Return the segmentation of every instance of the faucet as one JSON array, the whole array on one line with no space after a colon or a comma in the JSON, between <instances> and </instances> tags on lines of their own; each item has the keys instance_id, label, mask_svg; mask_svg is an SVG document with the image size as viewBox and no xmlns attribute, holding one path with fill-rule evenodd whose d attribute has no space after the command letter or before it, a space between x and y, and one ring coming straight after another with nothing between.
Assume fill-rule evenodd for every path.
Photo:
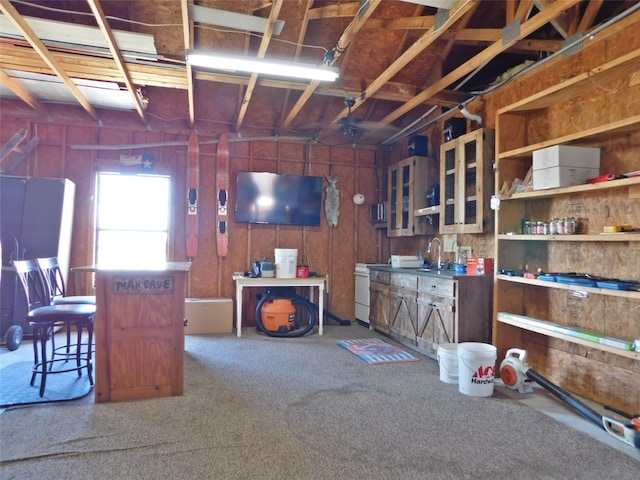
<instances>
[{"instance_id":1,"label":"faucet","mask_svg":"<svg viewBox=\"0 0 640 480\"><path fill-rule=\"evenodd\" d=\"M432 252L432 243L435 241L439 242L438 243L438 250L437 269L440 270L441 268L442 263L441 252L441 242L439 238L438 237L434 237L428 244L427 253L431 254Z\"/></svg>"}]
</instances>

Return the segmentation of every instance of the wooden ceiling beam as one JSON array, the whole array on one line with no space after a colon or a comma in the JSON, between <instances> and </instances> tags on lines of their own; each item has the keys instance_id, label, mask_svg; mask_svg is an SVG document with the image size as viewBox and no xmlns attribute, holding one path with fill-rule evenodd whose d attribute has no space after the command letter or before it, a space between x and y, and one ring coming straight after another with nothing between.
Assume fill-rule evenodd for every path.
<instances>
[{"instance_id":1,"label":"wooden ceiling beam","mask_svg":"<svg viewBox=\"0 0 640 480\"><path fill-rule=\"evenodd\" d=\"M53 54L69 75L78 78L86 78L108 82L119 82L119 77L112 67L112 62L107 58L88 57L78 54L60 53ZM166 66L129 63L127 65L133 82L138 85L186 90L188 86L184 70ZM52 73L49 68L33 50L6 44L3 44L0 59L0 68L4 69L46 74ZM418 91L417 85L389 82L375 94L372 98L403 102L413 97ZM243 85L247 85L248 77L215 72L195 71L193 79L198 80ZM259 86L300 91L307 89L309 84L304 83L266 78L261 78L257 81ZM344 97L346 95L357 96L362 92L329 85L328 84L317 87L317 93ZM447 103L452 96L445 93L444 98Z\"/></svg>"},{"instance_id":2,"label":"wooden ceiling beam","mask_svg":"<svg viewBox=\"0 0 640 480\"><path fill-rule=\"evenodd\" d=\"M2 70L0 70L0 82L4 84L8 88L23 101L33 108L41 113L46 114L46 109L43 104L38 101L32 93L17 80L9 76Z\"/></svg>"},{"instance_id":3,"label":"wooden ceiling beam","mask_svg":"<svg viewBox=\"0 0 640 480\"><path fill-rule=\"evenodd\" d=\"M145 108L140 97L137 92L135 86L132 81L114 35L109 25L99 0L87 0L92 11L95 17L99 27L105 37L110 51L126 87L130 94L134 103L137 112L143 124L147 124L145 113Z\"/></svg>"},{"instance_id":4,"label":"wooden ceiling beam","mask_svg":"<svg viewBox=\"0 0 640 480\"><path fill-rule=\"evenodd\" d=\"M313 0L307 0L305 11L298 34L298 39L294 56L294 60L298 60L303 46L307 31L308 25L308 17L309 11L313 3ZM280 117L277 124L277 130L279 131L285 121L286 113L288 109L289 101L291 93L291 89L287 89L284 95Z\"/></svg>"},{"instance_id":5,"label":"wooden ceiling beam","mask_svg":"<svg viewBox=\"0 0 640 480\"><path fill-rule=\"evenodd\" d=\"M98 121L98 114L91 104L44 44L29 25L22 17L8 0L0 0L0 10L14 25L22 35L50 68L62 81L76 99L89 115L96 121Z\"/></svg>"},{"instance_id":6,"label":"wooden ceiling beam","mask_svg":"<svg viewBox=\"0 0 640 480\"><path fill-rule=\"evenodd\" d=\"M351 110L353 111L358 108L372 95L380 89L383 85L389 81L417 56L441 37L441 35L459 20L465 16L468 12L477 7L476 3L469 0L460 0L449 12L449 17L444 25L435 31L430 31L424 34L387 68L379 77L366 87L365 91L366 95L362 97L357 98L355 104ZM349 110L345 108L332 122L333 125L341 118L348 114Z\"/></svg>"},{"instance_id":7,"label":"wooden ceiling beam","mask_svg":"<svg viewBox=\"0 0 640 480\"><path fill-rule=\"evenodd\" d=\"M284 0L274 0L263 36L257 54L257 58L264 58L270 42L272 38L274 29ZM244 121L249 104L253 95L253 92L258 79L258 73L252 73L250 77L249 82L245 90L236 125L236 132L238 132Z\"/></svg>"},{"instance_id":8,"label":"wooden ceiling beam","mask_svg":"<svg viewBox=\"0 0 640 480\"><path fill-rule=\"evenodd\" d=\"M592 0L588 2L587 7L581 19L577 29L578 32L585 32L589 30L593 25L596 18L598 12L602 6L603 0Z\"/></svg>"},{"instance_id":9,"label":"wooden ceiling beam","mask_svg":"<svg viewBox=\"0 0 640 480\"><path fill-rule=\"evenodd\" d=\"M556 2L521 25L520 32L518 37L505 44L502 39L496 42L430 86L411 100L403 105L399 108L382 119L381 122L386 123L390 123L423 103L427 102L433 95L455 82L507 49L517 41L526 37L562 14L568 9L577 4L581 0L564 0L561 2Z\"/></svg>"},{"instance_id":10,"label":"wooden ceiling beam","mask_svg":"<svg viewBox=\"0 0 640 480\"><path fill-rule=\"evenodd\" d=\"M193 128L195 124L195 112L194 89L194 75L192 66L190 64L189 65L187 51L194 48L194 23L189 19L188 6L193 3L193 0L181 0L181 10L183 26L183 36L185 48L186 70L186 80L188 96L189 123L191 128Z\"/></svg>"},{"instance_id":11,"label":"wooden ceiling beam","mask_svg":"<svg viewBox=\"0 0 640 480\"><path fill-rule=\"evenodd\" d=\"M369 7L362 13L359 9L354 19L347 27L336 44L336 48L334 51L334 56L329 65L334 65L338 59L352 41L363 26L366 21L380 4L382 0L369 0L368 4L362 4ZM282 128L288 128L294 119L320 84L320 80L311 82L302 94L287 116Z\"/></svg>"}]
</instances>

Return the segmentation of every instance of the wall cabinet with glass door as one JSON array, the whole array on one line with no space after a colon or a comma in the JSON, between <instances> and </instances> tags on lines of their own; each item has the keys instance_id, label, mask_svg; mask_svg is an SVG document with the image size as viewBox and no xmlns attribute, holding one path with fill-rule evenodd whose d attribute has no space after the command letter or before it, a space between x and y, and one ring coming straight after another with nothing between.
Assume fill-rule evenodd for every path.
<instances>
[{"instance_id":1,"label":"wall cabinet with glass door","mask_svg":"<svg viewBox=\"0 0 640 480\"><path fill-rule=\"evenodd\" d=\"M427 206L427 197L430 186L437 182L438 178L437 167L437 161L433 158L416 156L412 156L390 166L388 172L388 184L389 206L387 230L387 235L391 237L422 235L429 233L436 233L437 227L422 213L417 217L415 211L425 211ZM435 210L429 213L436 213Z\"/></svg>"},{"instance_id":2,"label":"wall cabinet with glass door","mask_svg":"<svg viewBox=\"0 0 640 480\"><path fill-rule=\"evenodd\" d=\"M494 131L490 129L478 129L441 145L440 172L440 194L441 198L440 233L446 234L459 233L464 234L481 233L491 229L493 221L492 212L489 208L490 196L493 192L493 179L492 166L494 159Z\"/></svg>"},{"instance_id":3,"label":"wall cabinet with glass door","mask_svg":"<svg viewBox=\"0 0 640 480\"><path fill-rule=\"evenodd\" d=\"M640 411L640 351L633 351L633 341L640 337L640 231L606 234L604 226L625 225L640 227L640 175L610 181L515 193L502 200L496 215L496 271L509 273L495 275L493 342L499 349L499 361L510 347L527 349L529 364L562 387L600 403L626 411ZM637 149L628 139L640 135L640 84L629 85L627 79L637 68L640 50L623 56L499 110L496 121L497 186L525 176L532 166L532 151L559 144L601 147L601 172L631 173L639 168ZM578 234L523 235L521 225L524 218L543 220L566 216L578 218ZM552 118L561 118L565 111L575 111L576 104L580 106L582 117L575 125L553 125ZM549 275L535 276L539 269Z\"/></svg>"}]
</instances>

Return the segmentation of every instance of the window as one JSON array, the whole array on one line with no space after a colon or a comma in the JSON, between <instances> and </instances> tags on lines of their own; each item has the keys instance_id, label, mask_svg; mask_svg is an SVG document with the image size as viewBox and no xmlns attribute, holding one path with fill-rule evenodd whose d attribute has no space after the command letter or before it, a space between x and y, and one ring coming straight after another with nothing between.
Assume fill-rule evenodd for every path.
<instances>
[{"instance_id":1,"label":"window","mask_svg":"<svg viewBox=\"0 0 640 480\"><path fill-rule=\"evenodd\" d=\"M164 263L167 258L167 247L170 209L170 178L165 176L133 175L125 175L110 173L98 173L97 181L96 224L96 263L102 266L129 265L151 265Z\"/></svg>"}]
</instances>

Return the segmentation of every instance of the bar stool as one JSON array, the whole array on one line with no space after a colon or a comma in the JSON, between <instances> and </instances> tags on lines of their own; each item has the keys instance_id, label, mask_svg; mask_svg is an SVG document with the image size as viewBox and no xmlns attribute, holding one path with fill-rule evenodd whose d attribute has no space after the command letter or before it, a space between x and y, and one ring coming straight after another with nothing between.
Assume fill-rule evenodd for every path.
<instances>
[{"instance_id":1,"label":"bar stool","mask_svg":"<svg viewBox=\"0 0 640 480\"><path fill-rule=\"evenodd\" d=\"M27 319L33 330L34 363L30 385L34 386L36 375L41 374L41 381L39 393L40 397L44 395L47 375L76 371L81 378L82 369L86 368L90 384L94 384L93 378L92 349L88 348L84 353L81 348L83 329L87 331L89 346L93 340L93 326L96 309L95 305L85 304L51 305L46 283L36 261L32 260L21 260L12 262L25 292L28 308ZM77 333L76 351L57 360L53 355L51 359L47 358L47 340L53 337L56 328L60 326L67 329L74 327ZM68 362L71 358L75 358L75 365L53 369L55 364Z\"/></svg>"},{"instance_id":2,"label":"bar stool","mask_svg":"<svg viewBox=\"0 0 640 480\"><path fill-rule=\"evenodd\" d=\"M88 295L76 296L67 296L64 278L57 257L46 257L44 258L37 258L36 260L44 278L50 300L50 305L62 305L83 304L96 305L96 297ZM52 337L52 359L57 355L64 355L69 357L71 350L71 326L69 323L66 330L66 345L59 347L55 347L55 342ZM93 348L93 345L82 344L82 348Z\"/></svg>"}]
</instances>

